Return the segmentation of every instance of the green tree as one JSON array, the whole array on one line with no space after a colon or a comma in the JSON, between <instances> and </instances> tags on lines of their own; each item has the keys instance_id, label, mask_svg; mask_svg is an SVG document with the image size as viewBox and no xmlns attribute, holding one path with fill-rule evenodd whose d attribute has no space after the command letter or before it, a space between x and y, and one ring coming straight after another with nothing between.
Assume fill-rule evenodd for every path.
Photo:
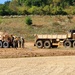
<instances>
[{"instance_id":1,"label":"green tree","mask_svg":"<svg viewBox=\"0 0 75 75\"><path fill-rule=\"evenodd\" d=\"M9 10L8 6L4 5L0 5L0 15L3 15L1 16L6 15L10 15L10 8Z\"/></svg>"},{"instance_id":2,"label":"green tree","mask_svg":"<svg viewBox=\"0 0 75 75\"><path fill-rule=\"evenodd\" d=\"M53 0L54 7L55 6L56 6L60 5L61 1L62 0Z\"/></svg>"},{"instance_id":3,"label":"green tree","mask_svg":"<svg viewBox=\"0 0 75 75\"><path fill-rule=\"evenodd\" d=\"M21 15L22 14L23 15L28 14L26 15L31 14L41 14L39 15L43 14L41 15L45 14L43 15L47 14L45 15L52 14L75 14L75 9L74 11L75 4L75 0L12 0L10 1L6 1L4 4L0 5L0 15L19 15L17 14Z\"/></svg>"},{"instance_id":4,"label":"green tree","mask_svg":"<svg viewBox=\"0 0 75 75\"><path fill-rule=\"evenodd\" d=\"M33 14L42 15L43 14L43 10L42 12L43 8L42 7L32 6L28 11L28 13L32 14L35 15Z\"/></svg>"},{"instance_id":5,"label":"green tree","mask_svg":"<svg viewBox=\"0 0 75 75\"><path fill-rule=\"evenodd\" d=\"M49 15L50 13L50 6L48 5L46 5L43 9L44 14Z\"/></svg>"}]
</instances>

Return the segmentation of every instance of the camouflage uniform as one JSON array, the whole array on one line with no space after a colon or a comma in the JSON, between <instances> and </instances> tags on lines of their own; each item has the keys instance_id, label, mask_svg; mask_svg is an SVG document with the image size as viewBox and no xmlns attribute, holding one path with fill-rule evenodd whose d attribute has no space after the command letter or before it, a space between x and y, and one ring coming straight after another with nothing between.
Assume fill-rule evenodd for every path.
<instances>
[{"instance_id":1,"label":"camouflage uniform","mask_svg":"<svg viewBox=\"0 0 75 75\"><path fill-rule=\"evenodd\" d=\"M14 47L13 44L14 38L12 34L11 36L11 46Z\"/></svg>"},{"instance_id":2,"label":"camouflage uniform","mask_svg":"<svg viewBox=\"0 0 75 75\"><path fill-rule=\"evenodd\" d=\"M21 42L20 37L17 38L19 38L18 42L19 44L19 48L21 48Z\"/></svg>"},{"instance_id":3,"label":"camouflage uniform","mask_svg":"<svg viewBox=\"0 0 75 75\"><path fill-rule=\"evenodd\" d=\"M24 48L24 42L25 42L23 37L19 37L19 46L20 48Z\"/></svg>"},{"instance_id":4,"label":"camouflage uniform","mask_svg":"<svg viewBox=\"0 0 75 75\"><path fill-rule=\"evenodd\" d=\"M23 49L24 47L24 43L25 41L23 37L21 37L21 43Z\"/></svg>"},{"instance_id":5,"label":"camouflage uniform","mask_svg":"<svg viewBox=\"0 0 75 75\"><path fill-rule=\"evenodd\" d=\"M13 41L13 47L17 49L18 47L18 38L16 37Z\"/></svg>"}]
</instances>

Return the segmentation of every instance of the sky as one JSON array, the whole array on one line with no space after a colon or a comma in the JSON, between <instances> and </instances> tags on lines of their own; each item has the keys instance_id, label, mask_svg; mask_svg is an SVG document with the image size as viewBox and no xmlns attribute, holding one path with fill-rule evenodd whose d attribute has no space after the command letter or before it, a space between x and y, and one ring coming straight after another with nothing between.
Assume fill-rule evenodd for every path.
<instances>
[{"instance_id":1,"label":"sky","mask_svg":"<svg viewBox=\"0 0 75 75\"><path fill-rule=\"evenodd\" d=\"M8 0L0 0L0 4L4 4L5 1L10 1Z\"/></svg>"}]
</instances>

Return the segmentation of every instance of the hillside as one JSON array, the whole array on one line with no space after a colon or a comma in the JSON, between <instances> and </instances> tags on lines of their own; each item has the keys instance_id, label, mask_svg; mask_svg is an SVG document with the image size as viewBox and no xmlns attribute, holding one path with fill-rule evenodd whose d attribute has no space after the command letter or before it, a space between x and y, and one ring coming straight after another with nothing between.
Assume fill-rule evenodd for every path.
<instances>
[{"instance_id":1,"label":"hillside","mask_svg":"<svg viewBox=\"0 0 75 75\"><path fill-rule=\"evenodd\" d=\"M32 26L29 26L25 24L25 17L27 16L12 16L14 17L8 16L0 17L0 31L6 31L11 34L18 36L23 36L26 40L27 41L33 41L34 39L34 34L62 34L67 33L67 31L71 29L75 29L75 16L71 16L71 19L69 19L69 16L45 16L33 15L35 16L31 15L29 16L31 17L33 22Z\"/></svg>"}]
</instances>

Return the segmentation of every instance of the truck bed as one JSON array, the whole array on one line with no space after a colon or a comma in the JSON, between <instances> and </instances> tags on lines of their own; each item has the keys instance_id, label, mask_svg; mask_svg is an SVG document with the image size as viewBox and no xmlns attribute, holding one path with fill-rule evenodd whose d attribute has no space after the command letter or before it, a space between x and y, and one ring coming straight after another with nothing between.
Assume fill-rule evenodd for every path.
<instances>
[{"instance_id":1,"label":"truck bed","mask_svg":"<svg viewBox=\"0 0 75 75\"><path fill-rule=\"evenodd\" d=\"M62 35L57 35L59 34L55 35L37 35L37 38L44 39L66 39L67 37L67 35L66 34Z\"/></svg>"}]
</instances>

